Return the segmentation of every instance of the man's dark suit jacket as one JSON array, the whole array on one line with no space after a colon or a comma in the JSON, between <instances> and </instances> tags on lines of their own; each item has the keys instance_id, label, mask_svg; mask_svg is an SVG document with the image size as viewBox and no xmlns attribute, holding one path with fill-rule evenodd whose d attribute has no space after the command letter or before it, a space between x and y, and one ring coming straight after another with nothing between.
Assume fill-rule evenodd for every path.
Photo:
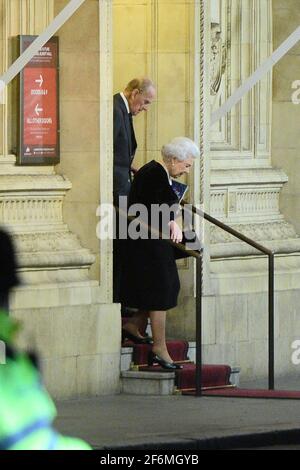
<instances>
[{"instance_id":1,"label":"man's dark suit jacket","mask_svg":"<svg viewBox=\"0 0 300 470\"><path fill-rule=\"evenodd\" d=\"M113 99L114 111L114 180L113 185L114 195L114 199L121 195L128 195L131 187L131 170L130 170L132 162L137 146L130 115L129 115L125 104L120 94L116 94Z\"/></svg>"}]
</instances>

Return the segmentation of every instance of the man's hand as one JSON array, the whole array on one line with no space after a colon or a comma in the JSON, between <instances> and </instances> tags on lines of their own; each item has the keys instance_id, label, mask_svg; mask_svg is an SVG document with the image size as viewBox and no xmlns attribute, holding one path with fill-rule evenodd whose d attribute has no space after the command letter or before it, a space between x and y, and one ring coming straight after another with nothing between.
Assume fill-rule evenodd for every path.
<instances>
[{"instance_id":1,"label":"man's hand","mask_svg":"<svg viewBox=\"0 0 300 470\"><path fill-rule=\"evenodd\" d=\"M181 242L183 238L183 234L182 231L178 225L175 221L172 221L168 223L170 230L170 237L172 241L176 243L180 243Z\"/></svg>"}]
</instances>

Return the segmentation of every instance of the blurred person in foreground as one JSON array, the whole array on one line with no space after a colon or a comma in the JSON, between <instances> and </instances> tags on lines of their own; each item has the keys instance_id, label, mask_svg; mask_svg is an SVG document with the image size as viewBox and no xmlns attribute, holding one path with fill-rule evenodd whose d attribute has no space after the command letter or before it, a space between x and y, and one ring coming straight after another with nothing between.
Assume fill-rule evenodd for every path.
<instances>
[{"instance_id":1,"label":"blurred person in foreground","mask_svg":"<svg viewBox=\"0 0 300 470\"><path fill-rule=\"evenodd\" d=\"M17 351L14 344L16 335L20 328L19 324L8 315L9 290L18 284L18 278L16 272L16 263L15 254L11 238L5 231L0 230L0 280L1 284L0 327L0 340L1 352L5 353L5 357L0 359L0 450L91 450L90 445L78 439L63 436L56 432L51 424L56 416L56 410L55 405L42 384L35 355Z\"/></svg>"}]
</instances>

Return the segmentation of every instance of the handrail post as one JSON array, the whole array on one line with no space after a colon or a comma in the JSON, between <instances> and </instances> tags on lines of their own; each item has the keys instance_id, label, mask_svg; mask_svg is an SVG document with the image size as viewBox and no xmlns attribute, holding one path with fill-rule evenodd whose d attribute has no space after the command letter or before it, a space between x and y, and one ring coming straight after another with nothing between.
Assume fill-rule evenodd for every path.
<instances>
[{"instance_id":1,"label":"handrail post","mask_svg":"<svg viewBox=\"0 0 300 470\"><path fill-rule=\"evenodd\" d=\"M193 206L189 210L193 213L198 215L218 227L268 256L268 384L270 390L274 390L274 254L271 250L249 238L236 230L215 218ZM202 259L197 261L197 288L196 311L196 334L197 338L196 345L196 355L197 359L196 364L196 395L201 395L202 353L201 326L202 319L201 318L202 314L201 310L202 296ZM187 202L183 200L181 203L182 206L186 206Z\"/></svg>"},{"instance_id":2,"label":"handrail post","mask_svg":"<svg viewBox=\"0 0 300 470\"><path fill-rule=\"evenodd\" d=\"M268 255L269 263L268 261L269 274L268 297L268 304L269 318L268 323L269 333L268 331L269 339L269 346L268 344L269 352L268 374L269 386L269 390L274 390L274 253Z\"/></svg>"},{"instance_id":3,"label":"handrail post","mask_svg":"<svg viewBox=\"0 0 300 470\"><path fill-rule=\"evenodd\" d=\"M214 225L218 226L223 230L258 250L268 256L268 345L268 384L270 390L274 390L274 253L269 249L248 238L225 224L193 206L191 212L197 214ZM196 347L196 396L202 396L202 299L203 277L203 248L199 256L199 251L189 251L190 256L196 257ZM146 223L139 222L144 226L154 232L161 239L164 235L158 230L154 229ZM168 240L169 243L184 252L188 252L186 248L183 244L173 242ZM128 220L134 220L137 218L124 213ZM184 200L181 203L182 206L188 205ZM118 212L122 213L118 207L116 207Z\"/></svg>"},{"instance_id":4,"label":"handrail post","mask_svg":"<svg viewBox=\"0 0 300 470\"><path fill-rule=\"evenodd\" d=\"M196 397L202 396L202 296L203 258L202 260L203 253L203 249L200 257L196 258Z\"/></svg>"}]
</instances>

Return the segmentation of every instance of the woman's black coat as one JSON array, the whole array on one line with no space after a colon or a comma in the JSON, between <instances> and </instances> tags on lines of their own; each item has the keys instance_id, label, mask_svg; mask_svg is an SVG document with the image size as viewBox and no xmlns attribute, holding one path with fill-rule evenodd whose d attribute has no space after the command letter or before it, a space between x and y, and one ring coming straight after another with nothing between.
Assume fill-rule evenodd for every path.
<instances>
[{"instance_id":1,"label":"woman's black coat","mask_svg":"<svg viewBox=\"0 0 300 470\"><path fill-rule=\"evenodd\" d=\"M155 239L139 239L135 240L129 239L123 242L122 254L123 258L123 267L121 287L121 303L128 307L137 308L150 311L159 310L163 311L173 308L177 305L177 301L180 285L176 262L176 249L165 240ZM135 176L129 196L129 207L137 203L144 204L150 214L154 204L158 205L165 204L173 208L175 213L178 208L178 199L169 182L167 173L162 165L153 160L142 167ZM168 225L161 220L156 228L168 234ZM170 218L174 220L174 212ZM152 222L149 216L148 223Z\"/></svg>"}]
</instances>

